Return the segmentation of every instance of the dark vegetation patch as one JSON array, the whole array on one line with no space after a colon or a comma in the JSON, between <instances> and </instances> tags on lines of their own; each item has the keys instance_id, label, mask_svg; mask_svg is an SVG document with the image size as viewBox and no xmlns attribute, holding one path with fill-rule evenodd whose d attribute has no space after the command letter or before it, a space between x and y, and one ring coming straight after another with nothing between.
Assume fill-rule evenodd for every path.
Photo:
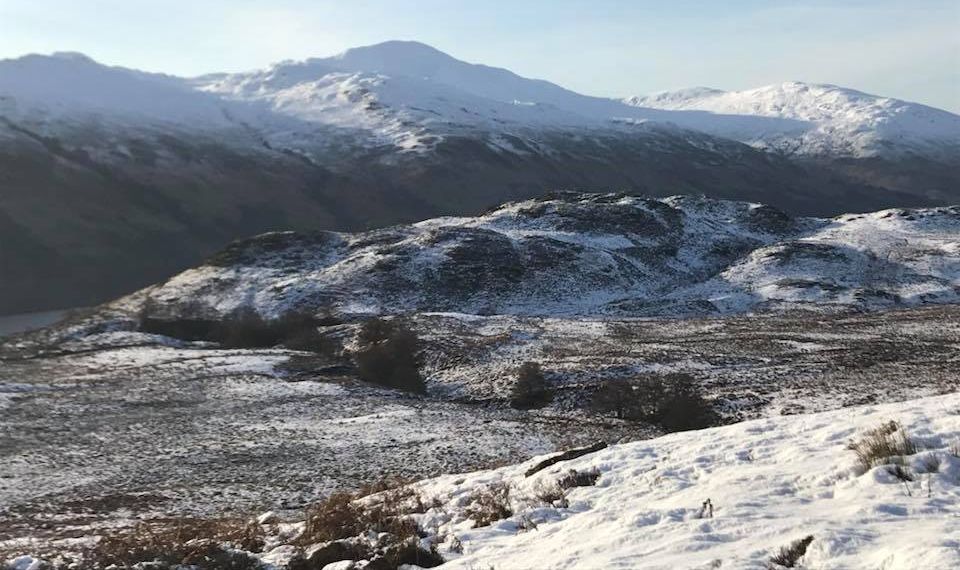
<instances>
[{"instance_id":1,"label":"dark vegetation patch","mask_svg":"<svg viewBox=\"0 0 960 570\"><path fill-rule=\"evenodd\" d=\"M213 266L226 267L238 265L250 265L274 258L283 264L294 263L303 263L317 257L318 253L337 241L336 234L325 232L304 233L296 232L271 232L250 238L237 240L231 243L224 249L205 260L204 264Z\"/></svg>"},{"instance_id":2,"label":"dark vegetation patch","mask_svg":"<svg viewBox=\"0 0 960 570\"><path fill-rule=\"evenodd\" d=\"M569 504L566 495L570 488L591 486L595 485L601 474L598 468L593 468L585 471L579 471L575 469L569 470L553 482L549 482L542 480L538 482L534 489L534 496L539 503L559 508L567 508Z\"/></svg>"},{"instance_id":3,"label":"dark vegetation patch","mask_svg":"<svg viewBox=\"0 0 960 570\"><path fill-rule=\"evenodd\" d=\"M593 486L602 474L596 467L585 471L579 471L571 468L568 472L558 479L557 484L561 489L568 489L576 487Z\"/></svg>"},{"instance_id":4,"label":"dark vegetation patch","mask_svg":"<svg viewBox=\"0 0 960 570\"><path fill-rule=\"evenodd\" d=\"M264 545L264 530L258 525L242 519L179 519L170 521L142 522L133 529L105 535L92 547L82 553L79 568L164 568L181 565L202 569L254 570L262 567L260 563L246 552L260 552Z\"/></svg>"},{"instance_id":5,"label":"dark vegetation patch","mask_svg":"<svg viewBox=\"0 0 960 570\"><path fill-rule=\"evenodd\" d=\"M585 204L581 203L561 202L554 205L554 211L558 217L557 228L562 230L598 234L629 234L652 237L654 236L675 235L682 230L681 214L670 206L654 200L641 200L642 207L626 207L616 204L605 203L602 199L592 203Z\"/></svg>"},{"instance_id":6,"label":"dark vegetation patch","mask_svg":"<svg viewBox=\"0 0 960 570\"><path fill-rule=\"evenodd\" d=\"M825 291L834 292L844 291L844 287L829 282L804 279L780 279L774 283L777 287L787 289L809 289L818 288Z\"/></svg>"},{"instance_id":7,"label":"dark vegetation patch","mask_svg":"<svg viewBox=\"0 0 960 570\"><path fill-rule=\"evenodd\" d=\"M765 205L761 205L749 210L747 216L747 223L750 228L756 230L774 234L783 234L794 228L794 222L792 218L783 212L773 207Z\"/></svg>"},{"instance_id":8,"label":"dark vegetation patch","mask_svg":"<svg viewBox=\"0 0 960 570\"><path fill-rule=\"evenodd\" d=\"M517 372L517 378L511 389L510 398L511 407L519 409L529 409L542 407L550 402L552 398L552 394L548 387L544 376L539 364L532 362L524 362Z\"/></svg>"},{"instance_id":9,"label":"dark vegetation patch","mask_svg":"<svg viewBox=\"0 0 960 570\"><path fill-rule=\"evenodd\" d=\"M266 319L251 308L244 308L219 320L186 318L161 318L152 316L148 308L142 311L139 320L139 331L190 341L204 341L215 342L225 348L268 348L280 346L292 349L331 355L339 348L339 344L321 334L318 328L340 324L340 320L328 315L319 316L302 312L291 312L274 319Z\"/></svg>"},{"instance_id":10,"label":"dark vegetation patch","mask_svg":"<svg viewBox=\"0 0 960 570\"><path fill-rule=\"evenodd\" d=\"M846 261L849 257L848 252L841 247L834 245L797 241L782 244L768 252L766 256L783 264L792 262L809 260L814 261L839 262Z\"/></svg>"},{"instance_id":11,"label":"dark vegetation patch","mask_svg":"<svg viewBox=\"0 0 960 570\"><path fill-rule=\"evenodd\" d=\"M681 431L706 428L718 424L719 418L711 405L702 395L695 381L689 374L671 373L663 375L646 375L631 379L613 379L605 381L594 393L590 404L593 411L620 419L653 423L668 431Z\"/></svg>"},{"instance_id":12,"label":"dark vegetation patch","mask_svg":"<svg viewBox=\"0 0 960 570\"><path fill-rule=\"evenodd\" d=\"M406 391L422 394L426 392L426 385L419 371L421 360L421 350L419 338L413 330L400 320L370 319L361 326L357 339L358 348L353 352L353 357L359 377L364 381Z\"/></svg>"},{"instance_id":13,"label":"dark vegetation patch","mask_svg":"<svg viewBox=\"0 0 960 570\"><path fill-rule=\"evenodd\" d=\"M385 479L354 492L338 492L307 508L303 532L281 542L294 548L293 558L286 567L292 570L319 570L332 563L347 560L360 562L364 568L376 570L395 570L408 564L429 569L445 562L433 544L426 548L420 540L427 535L410 515L426 512L429 507L419 492L397 480ZM59 561L56 566L82 569L162 569L188 567L200 570L254 570L265 568L252 554L263 552L268 538L278 532L275 519L258 522L242 518L196 519L182 518L142 522L133 528L106 532L95 544L79 553L76 559Z\"/></svg>"}]
</instances>

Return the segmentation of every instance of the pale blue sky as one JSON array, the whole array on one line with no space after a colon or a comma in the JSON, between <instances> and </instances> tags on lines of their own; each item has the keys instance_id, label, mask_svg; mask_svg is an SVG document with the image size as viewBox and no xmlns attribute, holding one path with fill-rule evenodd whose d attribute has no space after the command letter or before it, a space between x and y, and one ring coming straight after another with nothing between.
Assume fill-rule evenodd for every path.
<instances>
[{"instance_id":1,"label":"pale blue sky","mask_svg":"<svg viewBox=\"0 0 960 570\"><path fill-rule=\"evenodd\" d=\"M106 63L184 75L258 68L279 60L330 55L347 48L392 39L411 39L428 43L460 59L508 68L522 75L546 79L587 94L621 96L699 85L736 90L789 80L833 83L879 94L915 100L960 113L960 0L803 0L792 2L748 0L476 0L472 1L436 0L164 0L0 0L0 59L31 52L80 51Z\"/></svg>"}]
</instances>

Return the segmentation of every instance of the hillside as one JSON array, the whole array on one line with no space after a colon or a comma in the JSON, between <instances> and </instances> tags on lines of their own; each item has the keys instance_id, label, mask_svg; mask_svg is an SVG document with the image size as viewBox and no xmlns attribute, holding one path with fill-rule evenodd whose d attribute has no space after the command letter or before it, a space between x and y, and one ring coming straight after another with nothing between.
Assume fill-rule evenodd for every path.
<instances>
[{"instance_id":1,"label":"hillside","mask_svg":"<svg viewBox=\"0 0 960 570\"><path fill-rule=\"evenodd\" d=\"M0 449L0 559L25 554L50 557L120 544L125 556L140 556L127 540L179 540L185 524L203 533L234 523L263 539L251 552L233 539L162 546L163 553L204 545L282 568L300 554L319 567L346 558L371 558L392 543L380 533L372 544L356 526L333 523L328 533L296 540L305 508L317 514L334 491L352 491L386 477L431 480L415 485L424 495L401 513L423 524L415 561L433 544L451 567L529 568L531 557L574 566L668 567L679 564L761 568L781 547L812 534L806 562L854 568L859 558L897 565L947 563L957 550L939 537L950 532L959 464L951 447L959 429L949 411L959 387L958 208L897 209L825 219L791 217L767 205L684 196L655 199L613 194L562 194L500 205L479 216L435 219L368 232L271 233L243 240L171 279L43 329L4 339L0 346L0 432L14 434ZM891 419L900 421L924 450L905 459L914 480L902 485L883 467L855 473L848 441ZM395 351L382 372L370 374L362 358L396 341L368 339L370 330L398 330L421 383L405 392L383 377L399 367ZM520 475L531 463L464 475L448 475L512 463L597 441L622 444L528 478ZM510 484L509 514L497 509L489 527L474 528L467 510L495 480ZM569 489L567 504L547 486L570 467L585 470L599 468L598 484ZM523 369L537 369L546 397L531 407L515 400ZM692 393L672 424L660 395ZM645 441L671 430L746 421L740 424ZM251 527L250 512L266 508L277 511ZM716 510L712 519L696 518L707 497ZM278 323L294 323L282 336L261 331ZM403 541L417 534L405 523ZM869 529L850 540L852 528ZM919 547L904 551L900 539Z\"/></svg>"},{"instance_id":2,"label":"hillside","mask_svg":"<svg viewBox=\"0 0 960 570\"><path fill-rule=\"evenodd\" d=\"M960 417L950 411L960 405L960 396L948 395L893 404L875 405L809 415L766 419L613 446L530 473L544 457L497 469L428 479L402 488L355 499L358 515L349 515L335 498L313 511L311 522L280 522L274 512L259 517L256 528L265 547L250 553L231 540L233 556L281 569L306 567L351 568L349 560L386 558L401 539L422 549L408 559L427 567L520 569L539 568L609 569L736 568L766 570L791 567L850 569L883 567L892 570L957 567L960 555L957 547L960 461ZM365 534L365 528L340 527L343 540L317 540L328 524L372 524L362 513L373 508L416 525L407 539L376 532ZM870 455L869 464L861 464L851 446L877 437L877 433L891 434L889 441L909 441ZM64 556L109 528L81 538L61 541ZM28 555L9 559L20 570L36 560Z\"/></svg>"},{"instance_id":3,"label":"hillside","mask_svg":"<svg viewBox=\"0 0 960 570\"><path fill-rule=\"evenodd\" d=\"M256 72L181 78L104 65L79 54L32 55L0 62L0 190L0 234L7 245L0 253L0 265L11 278L0 283L0 313L96 303L161 279L198 262L233 239L271 230L360 230L439 216L473 214L500 202L534 197L559 188L594 190L609 188L653 196L689 194L767 203L796 215L825 215L899 207L957 203L955 160L931 149L949 150L955 115L936 115L936 133L916 122L902 124L889 138L881 120L850 119L850 128L891 150L878 155L838 152L839 146L857 147L856 140L828 147L828 154L791 156L734 135L739 132L806 133L817 118L785 111L780 115L641 108L621 101L578 94L548 82L520 77L506 70L466 63L416 42L386 42L330 57L283 63ZM887 106L894 111L920 107L898 101Z\"/></svg>"},{"instance_id":4,"label":"hillside","mask_svg":"<svg viewBox=\"0 0 960 570\"><path fill-rule=\"evenodd\" d=\"M817 311L847 308L865 309L957 302L960 289L960 211L956 208L892 210L827 219L790 217L768 206L680 196L660 199L570 193L507 204L475 218L442 218L365 233L269 234L236 243L201 265L131 298L132 303L148 303L159 318L217 318L248 306L269 317L297 311L331 310L340 314L389 314L426 311L539 316L562 315L660 315L723 314L765 310L809 309Z\"/></svg>"}]
</instances>

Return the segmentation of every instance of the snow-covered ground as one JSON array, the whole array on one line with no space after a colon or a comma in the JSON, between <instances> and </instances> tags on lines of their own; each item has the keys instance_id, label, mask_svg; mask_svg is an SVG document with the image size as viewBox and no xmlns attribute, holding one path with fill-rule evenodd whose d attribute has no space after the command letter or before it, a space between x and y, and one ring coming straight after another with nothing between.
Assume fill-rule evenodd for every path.
<instances>
[{"instance_id":1,"label":"snow-covered ground","mask_svg":"<svg viewBox=\"0 0 960 570\"><path fill-rule=\"evenodd\" d=\"M512 467L462 476L446 476L420 485L426 496L439 497L448 511L430 511L421 520L427 529L437 524L441 535L456 535L464 545L464 554L443 553L452 560L444 567L514 569L665 569L767 569L770 558L793 541L813 536L801 567L813 569L951 569L960 565L960 395L954 394L893 404L852 408L834 412L753 421L725 427L670 435L658 439L619 445L550 468L526 479L523 474L536 460ZM861 473L847 444L890 420L899 422L922 451L903 460L916 481L904 483L892 476L885 465ZM473 490L499 482L510 484L515 502L514 516L485 528L473 528L473 521L463 520L462 505ZM570 469L585 471L596 468L602 473L596 485L570 489L566 509L524 505L521 497L533 495L538 484L554 481ZM713 517L700 516L702 504L709 499L713 506ZM524 533L517 526L524 517L537 525Z\"/></svg>"},{"instance_id":2,"label":"snow-covered ground","mask_svg":"<svg viewBox=\"0 0 960 570\"><path fill-rule=\"evenodd\" d=\"M465 474L449 474L410 485L422 498L422 506L411 515L425 534L421 545L433 545L445 561L443 568L515 570L701 569L772 570L787 567L830 570L949 570L960 565L960 393L897 403L857 407L831 412L767 419L616 445L527 474L529 469L548 456L535 457L521 464ZM892 423L915 447L898 455L879 455L873 467L863 467L849 446ZM304 546L294 546L303 526L295 522L277 525L265 515L266 551L249 554L282 569ZM485 526L478 525L474 514L479 496L497 488L507 490L496 503L507 508ZM790 567L771 563L781 550L807 538L807 547ZM600 474L594 481L556 491L556 483L571 472ZM81 543L73 538L62 541L64 555ZM23 555L9 560L24 567L37 560ZM363 567L341 561L325 569ZM29 542L19 552L29 553Z\"/></svg>"},{"instance_id":3,"label":"snow-covered ground","mask_svg":"<svg viewBox=\"0 0 960 570\"><path fill-rule=\"evenodd\" d=\"M945 394L960 389L960 308L942 306L910 310L840 315L785 314L697 319L528 318L453 314L412 315L410 321L424 345L422 370L428 386L428 397L405 394L359 382L349 368L349 359L311 361L306 354L279 349L221 349L210 343L190 343L153 335L119 330L121 323L104 323L77 320L0 344L0 432L10 436L0 444L0 551L51 535L42 529L53 525L57 535L87 533L106 524L131 524L137 517L210 516L267 508L293 513L331 492L390 475L420 478L465 471L603 439L610 442L660 434L654 426L590 413L590 394L602 381L673 372L690 373L703 393L727 419L753 419ZM556 398L543 410L510 410L506 402L520 363L539 362Z\"/></svg>"}]
</instances>

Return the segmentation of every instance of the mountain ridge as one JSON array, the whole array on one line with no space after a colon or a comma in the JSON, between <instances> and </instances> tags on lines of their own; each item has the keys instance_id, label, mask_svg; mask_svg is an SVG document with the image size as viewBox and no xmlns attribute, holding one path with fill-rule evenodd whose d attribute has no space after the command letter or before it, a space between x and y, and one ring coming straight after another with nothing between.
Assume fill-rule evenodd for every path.
<instances>
[{"instance_id":1,"label":"mountain ridge","mask_svg":"<svg viewBox=\"0 0 960 570\"><path fill-rule=\"evenodd\" d=\"M486 99L519 107L549 107L580 117L567 125L610 127L610 123L657 121L784 151L788 145L781 139L814 138L797 143L791 151L806 154L840 153L858 157L897 150L897 145L947 142L951 147L960 147L960 116L919 104L877 96L835 86L790 82L738 92L724 92L708 88L697 88L619 100L578 94L548 81L525 78L505 69L464 62L420 42L393 41L350 49L331 57L281 62L255 72L210 74L194 78L183 78L101 65L81 54L45 56L30 55L17 59L0 61L0 92L16 92L12 81L2 82L4 65L8 68L43 63L43 58L126 73L144 79L231 99L265 99L271 91L282 91L301 85L301 96L310 99L312 84L339 72L363 84L364 94L375 93L385 84L370 80L376 77L393 81L401 77L420 80L420 84L391 101L389 92L382 95L396 106L416 106L423 96L412 93L416 88L431 89L424 84L440 85ZM860 131L881 128L905 113L917 116L912 124L896 124L890 133L875 132L870 140L845 140ZM837 114L809 112L827 109L822 101L831 93L836 94ZM543 118L521 112L512 118L520 123L537 121ZM846 113L842 125L835 116L858 106L855 113ZM812 104L796 94L813 91ZM798 111L784 102L791 97L794 103L803 107ZM306 113L312 122L318 119L317 113ZM451 121L463 120L445 111ZM765 139L772 137L780 143L774 145ZM102 99L109 101L108 95L98 92ZM479 101L468 101L475 106L483 106ZM35 91L19 97L37 96ZM780 96L769 100L775 90ZM827 127L820 124L827 115ZM309 100L300 105L308 108Z\"/></svg>"},{"instance_id":2,"label":"mountain ridge","mask_svg":"<svg viewBox=\"0 0 960 570\"><path fill-rule=\"evenodd\" d=\"M189 79L101 65L82 55L34 56L0 61L0 168L3 172L0 235L11 236L0 255L0 265L11 278L0 282L0 313L95 304L176 273L238 238L274 230L357 230L439 216L474 214L493 204L532 197L560 188L595 191L613 188L654 197L682 193L767 203L797 215L825 215L899 207L960 203L957 164L934 153L873 156L806 156L730 137L729 132L803 132L809 125L795 119L639 108L611 99L584 96L541 80L529 80L502 69L463 62L422 44L390 43L246 73L210 75ZM406 74L385 75L388 66L401 66Z\"/></svg>"}]
</instances>

